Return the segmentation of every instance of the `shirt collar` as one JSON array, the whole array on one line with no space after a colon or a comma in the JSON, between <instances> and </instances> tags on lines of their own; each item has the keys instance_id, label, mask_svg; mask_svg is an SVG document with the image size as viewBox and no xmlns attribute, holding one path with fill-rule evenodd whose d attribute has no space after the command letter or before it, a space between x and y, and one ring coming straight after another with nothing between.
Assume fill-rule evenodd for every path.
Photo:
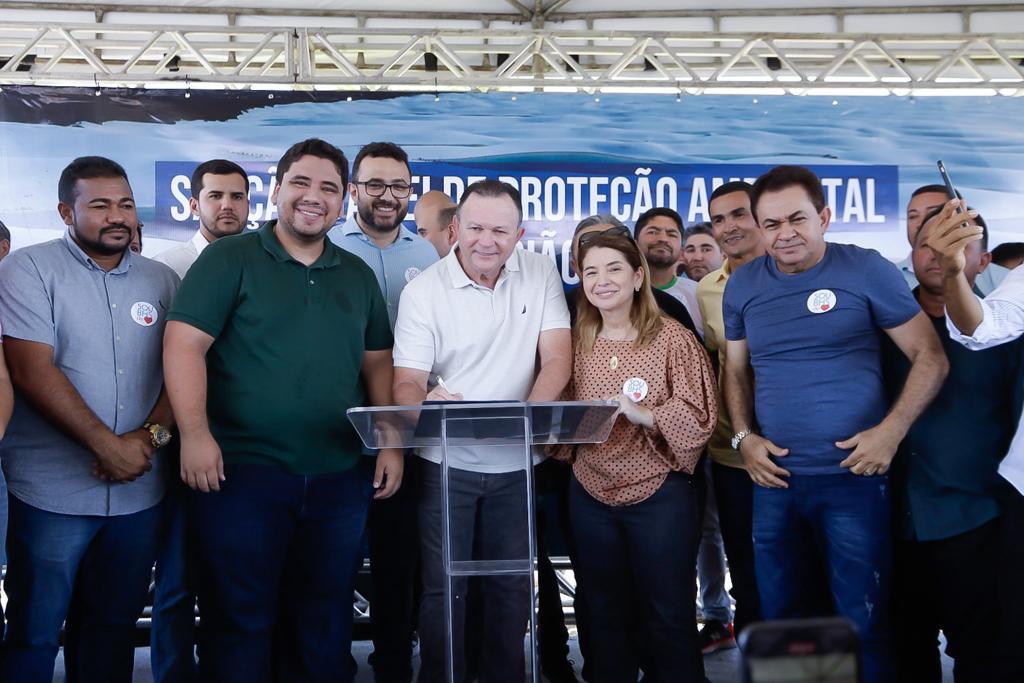
<instances>
[{"instance_id":1,"label":"shirt collar","mask_svg":"<svg viewBox=\"0 0 1024 683\"><path fill-rule=\"evenodd\" d=\"M98 270L117 274L126 273L131 266L131 261L134 254L130 249L125 249L121 259L118 265L110 271L106 271L84 252L71 235L70 228L65 231L64 238L65 244L71 253L73 257L86 267L94 268Z\"/></svg>"},{"instance_id":2,"label":"shirt collar","mask_svg":"<svg viewBox=\"0 0 1024 683\"><path fill-rule=\"evenodd\" d=\"M202 253L205 248L210 244L203 234L201 230L197 230L191 239L191 243L196 251L197 255Z\"/></svg>"},{"instance_id":3,"label":"shirt collar","mask_svg":"<svg viewBox=\"0 0 1024 683\"><path fill-rule=\"evenodd\" d=\"M678 276L673 275L672 279L664 286L659 286L655 285L655 289L658 289L663 291L667 291L673 288L676 284L678 280Z\"/></svg>"},{"instance_id":4,"label":"shirt collar","mask_svg":"<svg viewBox=\"0 0 1024 683\"><path fill-rule=\"evenodd\" d=\"M914 272L913 265L912 256L912 252L901 261L896 264L901 270L906 271L912 273Z\"/></svg>"},{"instance_id":5,"label":"shirt collar","mask_svg":"<svg viewBox=\"0 0 1024 683\"><path fill-rule=\"evenodd\" d=\"M719 268L711 272L707 277L714 278L710 281L718 283L728 279L732 273L732 269L730 265L730 262L727 257L723 262L723 265Z\"/></svg>"},{"instance_id":6,"label":"shirt collar","mask_svg":"<svg viewBox=\"0 0 1024 683\"><path fill-rule=\"evenodd\" d=\"M478 286L465 272L457 257L458 244L456 244L442 260L446 264L452 283L453 288L460 288L468 286ZM499 276L498 280L500 281L506 272L518 272L521 268L519 251L520 252L518 245L503 266L502 272Z\"/></svg>"},{"instance_id":7,"label":"shirt collar","mask_svg":"<svg viewBox=\"0 0 1024 683\"><path fill-rule=\"evenodd\" d=\"M362 229L357 222L356 214L354 214L346 220L341 229L344 237L354 236L374 246L377 246ZM410 241L414 240L413 233L406 229L403 224L400 228L395 244L401 241ZM393 245L388 245L385 249Z\"/></svg>"},{"instance_id":8,"label":"shirt collar","mask_svg":"<svg viewBox=\"0 0 1024 683\"><path fill-rule=\"evenodd\" d=\"M285 249L278 239L274 231L277 221L276 219L264 223L257 231L261 246L279 262L292 262L307 267L294 259ZM316 261L307 268L314 269L329 268L340 264L341 260L338 248L329 241L325 234L324 238L324 251Z\"/></svg>"}]
</instances>

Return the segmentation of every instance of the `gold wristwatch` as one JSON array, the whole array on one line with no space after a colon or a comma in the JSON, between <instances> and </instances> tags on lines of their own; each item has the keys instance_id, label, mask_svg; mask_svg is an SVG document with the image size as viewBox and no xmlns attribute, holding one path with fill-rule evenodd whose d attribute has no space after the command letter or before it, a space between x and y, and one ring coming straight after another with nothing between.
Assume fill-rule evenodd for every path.
<instances>
[{"instance_id":1,"label":"gold wristwatch","mask_svg":"<svg viewBox=\"0 0 1024 683\"><path fill-rule=\"evenodd\" d=\"M172 437L171 431L159 424L147 422L143 425L143 429L149 432L152 445L156 448L160 448L167 445L171 441Z\"/></svg>"}]
</instances>

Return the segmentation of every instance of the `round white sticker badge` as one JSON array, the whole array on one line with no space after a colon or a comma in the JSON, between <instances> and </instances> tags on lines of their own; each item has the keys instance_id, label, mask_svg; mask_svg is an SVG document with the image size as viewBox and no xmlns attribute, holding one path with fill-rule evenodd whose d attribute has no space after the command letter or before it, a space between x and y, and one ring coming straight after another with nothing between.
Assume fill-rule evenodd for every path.
<instances>
[{"instance_id":1,"label":"round white sticker badge","mask_svg":"<svg viewBox=\"0 0 1024 683\"><path fill-rule=\"evenodd\" d=\"M131 308L131 316L134 321L141 326L148 327L154 325L157 321L158 317L158 313L155 306L147 302L135 302Z\"/></svg>"},{"instance_id":2,"label":"round white sticker badge","mask_svg":"<svg viewBox=\"0 0 1024 683\"><path fill-rule=\"evenodd\" d=\"M643 378L635 377L626 380L623 386L623 393L635 403L639 403L647 396L649 388L647 383Z\"/></svg>"},{"instance_id":3,"label":"round white sticker badge","mask_svg":"<svg viewBox=\"0 0 1024 683\"><path fill-rule=\"evenodd\" d=\"M421 273L421 269L414 267L408 267L405 272L405 277L406 283L409 283Z\"/></svg>"},{"instance_id":4,"label":"round white sticker badge","mask_svg":"<svg viewBox=\"0 0 1024 683\"><path fill-rule=\"evenodd\" d=\"M827 289L821 289L812 293L807 300L807 307L810 312L816 314L825 313L832 310L836 307L837 299L835 293Z\"/></svg>"}]
</instances>

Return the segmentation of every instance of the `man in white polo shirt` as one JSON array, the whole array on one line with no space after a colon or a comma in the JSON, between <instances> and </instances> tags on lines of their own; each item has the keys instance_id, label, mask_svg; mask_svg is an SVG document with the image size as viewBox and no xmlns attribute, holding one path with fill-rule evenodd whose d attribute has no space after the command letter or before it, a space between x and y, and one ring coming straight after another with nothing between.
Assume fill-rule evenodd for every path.
<instances>
[{"instance_id":1,"label":"man in white polo shirt","mask_svg":"<svg viewBox=\"0 0 1024 683\"><path fill-rule=\"evenodd\" d=\"M520 194L513 186L491 179L471 184L463 194L456 213L457 244L449 254L407 285L402 295L395 330L395 402L414 406L425 400L556 400L569 380L571 369L570 321L559 276L551 259L516 247L522 235ZM521 451L512 448L449 449L449 505L452 560L469 560L475 551L484 559L511 559L527 557L525 478ZM446 681L445 583L442 556L440 448L421 450L418 500L424 589L420 613L421 658L420 683ZM481 634L480 680L519 681L526 679L523 643L530 607L525 576L485 577L481 583L481 604L486 627ZM453 580L453 646L455 657L454 680L462 680L465 669L464 652L466 579ZM428 381L441 377L445 386L428 389Z\"/></svg>"},{"instance_id":2,"label":"man in white polo shirt","mask_svg":"<svg viewBox=\"0 0 1024 683\"><path fill-rule=\"evenodd\" d=\"M182 280L189 269L207 245L222 237L238 234L244 230L249 212L249 179L243 168L236 163L225 159L213 159L202 163L195 170L191 178L191 197L189 204L193 214L199 221L199 228L190 240L157 254L153 259L170 266Z\"/></svg>"}]
</instances>

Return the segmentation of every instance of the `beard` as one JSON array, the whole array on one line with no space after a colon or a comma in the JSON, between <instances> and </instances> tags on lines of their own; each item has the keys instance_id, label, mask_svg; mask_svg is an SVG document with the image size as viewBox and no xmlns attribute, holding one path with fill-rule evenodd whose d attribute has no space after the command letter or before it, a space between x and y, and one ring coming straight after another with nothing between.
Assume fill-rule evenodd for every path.
<instances>
[{"instance_id":1,"label":"beard","mask_svg":"<svg viewBox=\"0 0 1024 683\"><path fill-rule=\"evenodd\" d=\"M670 254L664 255L660 252L656 252L652 251L645 255L647 261L649 265L655 268L663 268L672 266L677 263L678 259Z\"/></svg>"},{"instance_id":2,"label":"beard","mask_svg":"<svg viewBox=\"0 0 1024 683\"><path fill-rule=\"evenodd\" d=\"M120 225L109 225L99 229L96 239L92 239L83 235L77 228L74 232L74 237L84 251L90 251L103 256L111 256L122 254L129 248L131 240L132 230L126 226ZM103 242L103 235L113 231L122 229L128 230L128 238L123 245L115 245Z\"/></svg>"},{"instance_id":3,"label":"beard","mask_svg":"<svg viewBox=\"0 0 1024 683\"><path fill-rule=\"evenodd\" d=\"M217 216L211 216L208 222L206 217L202 217L201 223L204 228L216 239L237 234L243 231L245 227L244 221L240 220L232 227L229 223L227 228L222 228L219 224Z\"/></svg>"},{"instance_id":4,"label":"beard","mask_svg":"<svg viewBox=\"0 0 1024 683\"><path fill-rule=\"evenodd\" d=\"M361 223L367 228L380 233L387 233L392 231L401 225L408 212L408 207L403 208L400 202L386 202L375 199L368 204L358 204L357 210ZM395 208L395 218L387 224L378 223L374 215L374 207L383 207L386 206Z\"/></svg>"}]
</instances>

